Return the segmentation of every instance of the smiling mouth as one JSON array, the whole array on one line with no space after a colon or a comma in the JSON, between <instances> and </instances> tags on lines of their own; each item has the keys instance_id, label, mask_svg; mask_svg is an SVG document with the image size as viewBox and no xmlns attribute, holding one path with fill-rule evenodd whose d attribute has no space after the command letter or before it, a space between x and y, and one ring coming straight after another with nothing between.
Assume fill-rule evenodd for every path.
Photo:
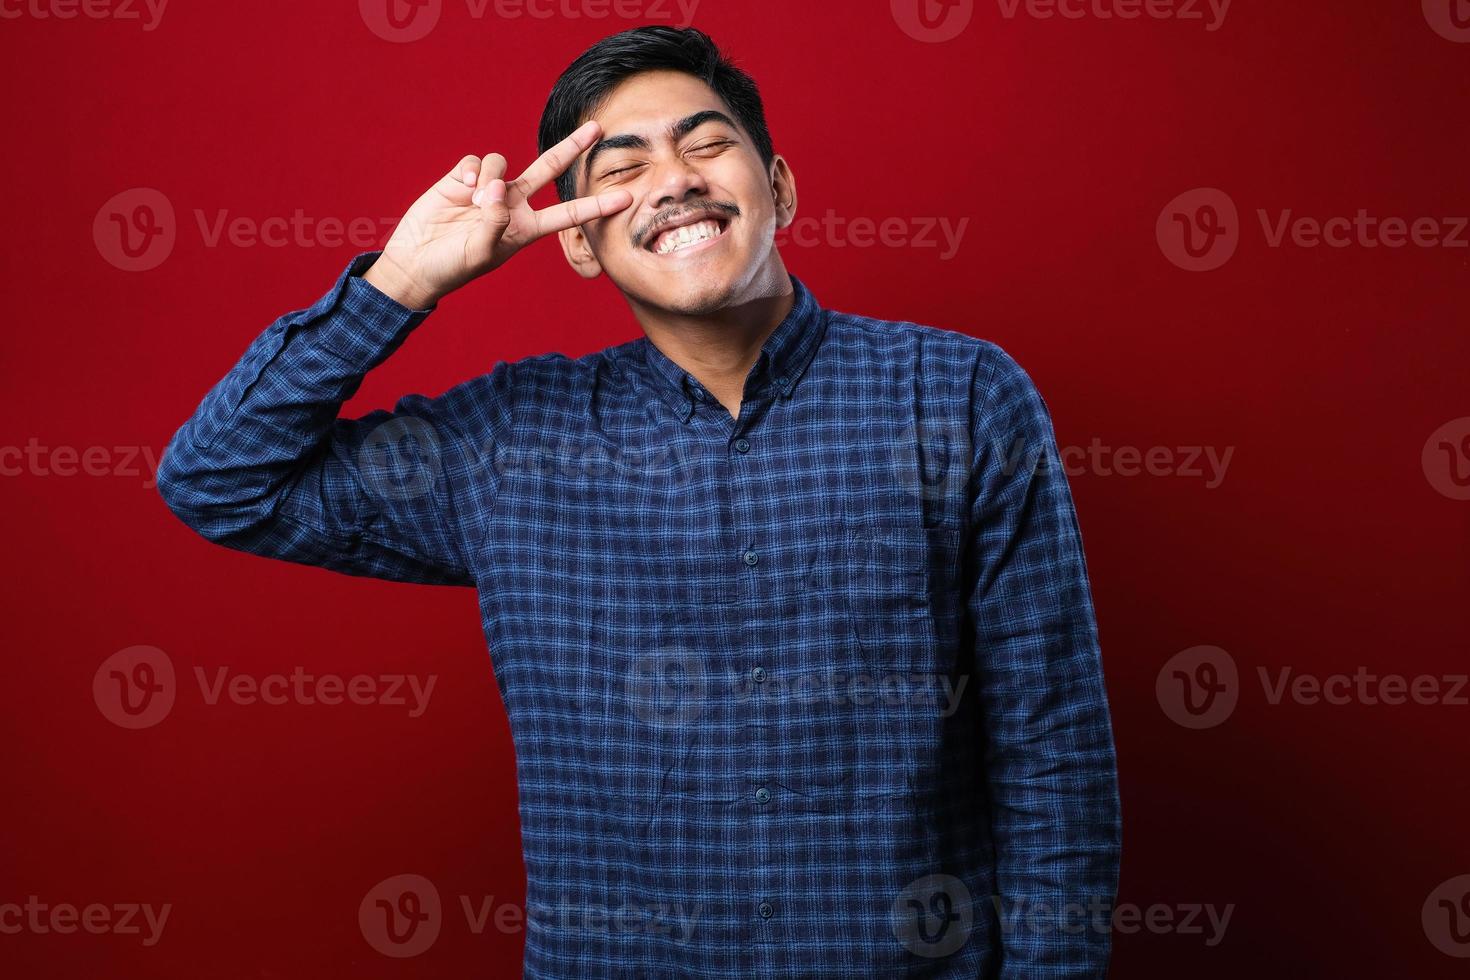
<instances>
[{"instance_id":1,"label":"smiling mouth","mask_svg":"<svg viewBox=\"0 0 1470 980\"><path fill-rule=\"evenodd\" d=\"M666 230L652 238L645 249L656 255L667 255L676 254L717 240L725 235L729 226L729 220L725 218L711 217L693 223Z\"/></svg>"}]
</instances>

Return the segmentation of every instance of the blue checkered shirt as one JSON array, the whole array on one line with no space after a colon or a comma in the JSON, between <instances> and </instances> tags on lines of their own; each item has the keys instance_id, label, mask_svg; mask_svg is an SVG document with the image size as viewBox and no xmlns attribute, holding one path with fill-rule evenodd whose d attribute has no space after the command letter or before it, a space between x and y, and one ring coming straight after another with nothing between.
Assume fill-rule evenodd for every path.
<instances>
[{"instance_id":1,"label":"blue checkered shirt","mask_svg":"<svg viewBox=\"0 0 1470 980\"><path fill-rule=\"evenodd\" d=\"M1112 732L1082 544L1047 409L1028 376L999 346L958 333L827 310L794 275L795 302L748 375L738 419L644 337L576 360L556 353L504 363L433 398L413 395L356 419L338 418L340 406L433 310L408 310L359 278L378 253L359 254L315 305L281 316L262 333L171 439L158 479L170 509L204 538L245 552L397 581L473 586L515 745L527 886L526 977L1103 977L1121 838Z\"/></svg>"}]
</instances>

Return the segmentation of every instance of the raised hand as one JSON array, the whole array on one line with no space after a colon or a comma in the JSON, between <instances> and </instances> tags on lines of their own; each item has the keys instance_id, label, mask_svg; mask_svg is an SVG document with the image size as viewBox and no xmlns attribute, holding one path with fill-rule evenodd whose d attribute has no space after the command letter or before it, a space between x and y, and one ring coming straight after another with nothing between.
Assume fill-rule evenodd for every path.
<instances>
[{"instance_id":1,"label":"raised hand","mask_svg":"<svg viewBox=\"0 0 1470 980\"><path fill-rule=\"evenodd\" d=\"M362 277L410 309L425 309L458 287L502 265L519 249L546 235L616 213L632 203L632 194L622 189L560 203L537 211L530 206L530 197L572 165L601 135L601 125L591 120L541 155L514 180L505 181L506 160L500 153L465 157L417 200L399 222L380 256Z\"/></svg>"}]
</instances>

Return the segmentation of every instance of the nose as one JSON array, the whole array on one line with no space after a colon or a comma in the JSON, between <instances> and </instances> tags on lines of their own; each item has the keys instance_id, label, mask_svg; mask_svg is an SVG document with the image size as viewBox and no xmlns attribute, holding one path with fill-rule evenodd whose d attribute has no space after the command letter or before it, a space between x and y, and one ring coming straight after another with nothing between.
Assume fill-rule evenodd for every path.
<instances>
[{"instance_id":1,"label":"nose","mask_svg":"<svg viewBox=\"0 0 1470 980\"><path fill-rule=\"evenodd\" d=\"M708 195L708 185L699 169L678 155L656 164L652 188L653 207L656 212L668 206L677 204L694 197Z\"/></svg>"}]
</instances>

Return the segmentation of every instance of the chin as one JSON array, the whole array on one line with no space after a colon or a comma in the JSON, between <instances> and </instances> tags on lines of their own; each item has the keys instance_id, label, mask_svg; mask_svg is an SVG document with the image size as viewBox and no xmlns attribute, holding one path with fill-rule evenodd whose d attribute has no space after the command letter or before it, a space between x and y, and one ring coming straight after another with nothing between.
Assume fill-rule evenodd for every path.
<instances>
[{"instance_id":1,"label":"chin","mask_svg":"<svg viewBox=\"0 0 1470 980\"><path fill-rule=\"evenodd\" d=\"M734 289L728 278L710 273L692 275L674 294L669 308L681 314L693 316L707 315L728 307Z\"/></svg>"},{"instance_id":2,"label":"chin","mask_svg":"<svg viewBox=\"0 0 1470 980\"><path fill-rule=\"evenodd\" d=\"M735 291L735 280L724 269L705 269L671 270L646 279L648 297L652 305L676 314L688 316L704 316L727 308Z\"/></svg>"}]
</instances>

